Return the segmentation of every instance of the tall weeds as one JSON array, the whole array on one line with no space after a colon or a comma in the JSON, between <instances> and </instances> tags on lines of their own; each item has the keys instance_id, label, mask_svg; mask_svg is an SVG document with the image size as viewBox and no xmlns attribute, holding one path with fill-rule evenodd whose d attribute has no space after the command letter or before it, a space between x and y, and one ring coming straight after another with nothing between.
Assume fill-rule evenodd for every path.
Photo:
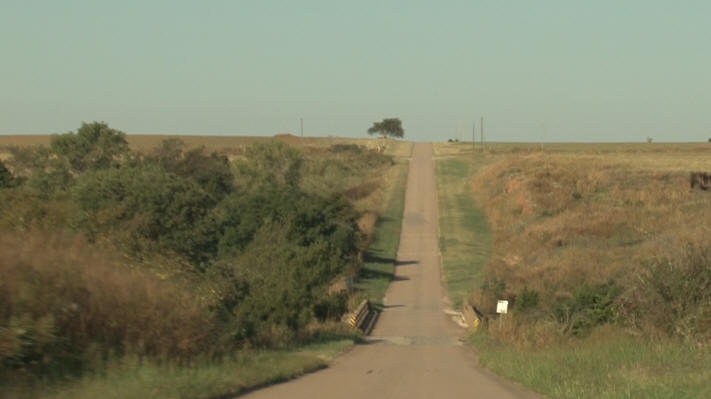
<instances>
[{"instance_id":1,"label":"tall weeds","mask_svg":"<svg viewBox=\"0 0 711 399\"><path fill-rule=\"evenodd\" d=\"M513 303L511 341L522 340L524 330L529 329L553 336L584 335L598 324L617 323L639 334L664 333L708 342L710 297L708 275L711 269L708 228L711 224L711 194L689 190L687 173L677 170L676 160L665 170L663 163L652 168L645 163L635 163L618 154L603 155L534 154L508 156L478 173L473 179L474 191L478 203L484 204L494 232L494 255L486 270L484 284L475 288L470 301L486 314L494 318L496 299L507 299Z\"/></svg>"},{"instance_id":2,"label":"tall weeds","mask_svg":"<svg viewBox=\"0 0 711 399\"><path fill-rule=\"evenodd\" d=\"M4 370L43 374L80 373L114 357L131 354L159 359L186 359L206 349L212 337L209 327L212 322L208 308L187 291L145 273L129 269L113 258L92 248L82 239L34 231L21 238L5 234L0 236L0 322L0 365Z\"/></svg>"}]
</instances>

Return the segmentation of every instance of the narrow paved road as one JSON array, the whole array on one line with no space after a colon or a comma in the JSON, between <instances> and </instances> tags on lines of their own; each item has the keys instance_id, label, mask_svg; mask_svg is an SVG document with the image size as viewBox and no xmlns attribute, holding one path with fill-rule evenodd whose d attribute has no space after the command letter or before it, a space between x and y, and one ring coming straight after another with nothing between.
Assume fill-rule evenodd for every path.
<instances>
[{"instance_id":1,"label":"narrow paved road","mask_svg":"<svg viewBox=\"0 0 711 399\"><path fill-rule=\"evenodd\" d=\"M444 313L445 303L440 280L440 259L438 243L438 223L435 180L431 144L415 144L409 170L403 223L395 277L386 294L385 307L367 344L358 346L338 359L328 368L293 381L269 387L249 394L247 398L365 398L525 398L533 396L480 370L477 366L472 350L459 342L465 333Z\"/></svg>"}]
</instances>

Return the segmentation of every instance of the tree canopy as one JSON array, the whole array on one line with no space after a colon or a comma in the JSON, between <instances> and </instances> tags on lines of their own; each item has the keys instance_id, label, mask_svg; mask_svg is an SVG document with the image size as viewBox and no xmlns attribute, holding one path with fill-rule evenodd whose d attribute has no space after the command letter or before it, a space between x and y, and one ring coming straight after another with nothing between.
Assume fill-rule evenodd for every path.
<instances>
[{"instance_id":1,"label":"tree canopy","mask_svg":"<svg viewBox=\"0 0 711 399\"><path fill-rule=\"evenodd\" d=\"M372 127L369 128L367 132L371 135L376 134L380 134L383 138L388 137L395 137L402 138L404 135L404 131L401 120L398 118L387 118L379 122L374 122Z\"/></svg>"}]
</instances>

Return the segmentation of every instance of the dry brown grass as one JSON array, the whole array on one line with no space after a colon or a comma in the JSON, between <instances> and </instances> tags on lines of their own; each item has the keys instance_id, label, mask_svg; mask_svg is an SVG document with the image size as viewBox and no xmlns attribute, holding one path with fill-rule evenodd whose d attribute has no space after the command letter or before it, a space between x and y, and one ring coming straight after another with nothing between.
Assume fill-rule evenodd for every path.
<instances>
[{"instance_id":1,"label":"dry brown grass","mask_svg":"<svg viewBox=\"0 0 711 399\"><path fill-rule=\"evenodd\" d=\"M473 196L485 209L494 232L493 257L486 269L487 278L506 281L505 296L514 301L524 288L535 290L549 301L571 299L583 285L605 284L613 279L624 290L630 289L645 271L642 265L650 260L678 256L678 249L689 243L708 248L711 222L711 193L689 189L689 171L711 171L711 147L705 144L630 144L626 145L546 145L542 151L535 148L495 147L478 157L490 165L482 169L472 178ZM521 326L510 320L511 325L501 330L514 341L547 342L556 330L549 321L553 316L539 313L536 321ZM472 156L471 145L439 145L438 156ZM488 313L494 304L480 289L471 298ZM657 327L637 320L634 326L652 334Z\"/></svg>"},{"instance_id":2,"label":"dry brown grass","mask_svg":"<svg viewBox=\"0 0 711 399\"><path fill-rule=\"evenodd\" d=\"M12 369L15 364L22 367L47 368L62 372L77 372L109 357L126 353L163 359L182 359L194 356L212 345L209 326L213 323L206 304L202 304L188 291L142 272L131 270L105 251L98 251L82 239L33 231L20 236L4 234L0 237L0 364Z\"/></svg>"}]
</instances>

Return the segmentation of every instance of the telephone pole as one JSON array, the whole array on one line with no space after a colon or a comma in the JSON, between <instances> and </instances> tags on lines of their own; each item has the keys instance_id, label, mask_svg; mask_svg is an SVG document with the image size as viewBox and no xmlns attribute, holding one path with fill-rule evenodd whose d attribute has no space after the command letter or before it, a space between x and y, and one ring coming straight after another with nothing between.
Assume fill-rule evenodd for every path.
<instances>
[{"instance_id":1,"label":"telephone pole","mask_svg":"<svg viewBox=\"0 0 711 399\"><path fill-rule=\"evenodd\" d=\"M300 118L300 129L301 137L303 137L303 118Z\"/></svg>"},{"instance_id":2,"label":"telephone pole","mask_svg":"<svg viewBox=\"0 0 711 399\"><path fill-rule=\"evenodd\" d=\"M480 119L481 144L481 148L482 154L484 151L484 120L483 115Z\"/></svg>"},{"instance_id":3,"label":"telephone pole","mask_svg":"<svg viewBox=\"0 0 711 399\"><path fill-rule=\"evenodd\" d=\"M472 139L473 151L475 151L476 136L475 133L476 127L476 123L473 123L472 132Z\"/></svg>"}]
</instances>

